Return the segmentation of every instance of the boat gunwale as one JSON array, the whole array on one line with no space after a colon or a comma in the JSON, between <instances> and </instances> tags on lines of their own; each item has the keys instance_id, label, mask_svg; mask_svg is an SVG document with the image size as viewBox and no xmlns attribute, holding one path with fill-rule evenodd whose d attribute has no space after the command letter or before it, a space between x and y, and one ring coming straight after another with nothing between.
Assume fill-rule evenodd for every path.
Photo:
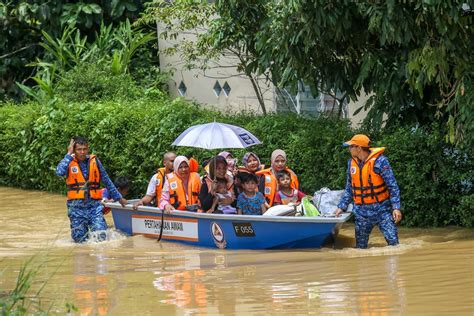
<instances>
[{"instance_id":1,"label":"boat gunwale","mask_svg":"<svg viewBox=\"0 0 474 316\"><path fill-rule=\"evenodd\" d=\"M298 223L344 223L351 217L352 213L346 212L342 213L340 217L325 217L319 216L315 217L295 216L266 216L244 215L221 214L201 213L176 210L164 215L172 216L187 217L201 219L235 221L252 221L275 222ZM117 202L109 202L105 203L105 206L115 209L127 210L133 213L140 212L138 211L153 213L161 216L163 211L157 207L147 206L139 206L135 211L130 203L138 200L129 200L129 204L123 206Z\"/></svg>"}]
</instances>

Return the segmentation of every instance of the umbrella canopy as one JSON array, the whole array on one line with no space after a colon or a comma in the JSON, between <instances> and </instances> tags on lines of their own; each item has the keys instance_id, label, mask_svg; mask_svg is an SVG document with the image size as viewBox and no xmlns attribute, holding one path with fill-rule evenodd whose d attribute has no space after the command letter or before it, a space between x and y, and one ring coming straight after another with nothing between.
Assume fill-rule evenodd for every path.
<instances>
[{"instance_id":1,"label":"umbrella canopy","mask_svg":"<svg viewBox=\"0 0 474 316\"><path fill-rule=\"evenodd\" d=\"M244 148L262 143L251 133L240 127L223 123L214 122L211 123L195 125L190 127L181 134L171 145L180 146L194 147L206 149L242 148Z\"/></svg>"}]
</instances>

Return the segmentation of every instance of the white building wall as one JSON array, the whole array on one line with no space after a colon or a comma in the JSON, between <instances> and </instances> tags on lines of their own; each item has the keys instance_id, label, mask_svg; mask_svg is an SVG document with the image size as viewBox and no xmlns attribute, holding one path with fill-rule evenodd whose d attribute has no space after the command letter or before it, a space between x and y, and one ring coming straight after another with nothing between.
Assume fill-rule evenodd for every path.
<instances>
[{"instance_id":1,"label":"white building wall","mask_svg":"<svg viewBox=\"0 0 474 316\"><path fill-rule=\"evenodd\" d=\"M158 43L160 51L160 67L163 72L170 72L171 74L168 84L170 96L175 97L181 96L189 100L197 102L205 107L210 107L226 113L245 111L258 114L262 114L261 106L258 101L253 87L249 78L238 72L235 66L238 63L230 56L226 57L217 62L209 62L209 68L205 70L198 69L184 70L184 63L179 54L171 55L166 55L163 51L171 46L173 42L169 40L165 40L158 36ZM366 111L361 111L356 115L353 113L366 102L369 96L363 93L359 99L355 102L351 101L348 105L347 118L350 119L354 127L358 126L366 116ZM275 88L263 79L259 79L259 84L263 94L265 106L267 112L274 112L277 108L275 100L276 99ZM223 89L218 97L213 89L217 80L222 88L226 82L230 87L230 92L227 96ZM183 96L179 91L179 86L182 81L186 87L186 91ZM186 35L188 40L190 35ZM179 38L176 40L181 40L184 38Z\"/></svg>"},{"instance_id":2,"label":"white building wall","mask_svg":"<svg viewBox=\"0 0 474 316\"><path fill-rule=\"evenodd\" d=\"M159 38L160 58L160 66L162 71L172 73L168 83L170 96L175 97L181 96L189 100L196 101L204 106L208 106L219 110L223 112L233 112L246 111L261 114L262 110L253 87L249 78L244 75L237 72L233 58L224 58L217 62L209 62L209 69L204 70L196 69L187 70L183 69L184 63L178 54L170 56L163 53L162 51L171 46L173 42ZM273 99L273 86L260 79L259 84L264 97L264 101L267 112L275 111ZM218 96L213 88L217 80L222 88L224 88L226 81L230 88L230 92L227 96L223 89ZM179 91L179 86L182 81L186 87L186 91L183 96Z\"/></svg>"}]
</instances>

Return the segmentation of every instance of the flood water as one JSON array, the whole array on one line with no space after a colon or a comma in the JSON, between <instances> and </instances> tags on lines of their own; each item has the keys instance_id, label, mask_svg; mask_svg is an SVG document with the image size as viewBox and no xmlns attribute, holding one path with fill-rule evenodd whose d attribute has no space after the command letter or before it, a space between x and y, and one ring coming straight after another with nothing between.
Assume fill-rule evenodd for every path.
<instances>
[{"instance_id":1,"label":"flood water","mask_svg":"<svg viewBox=\"0 0 474 316\"><path fill-rule=\"evenodd\" d=\"M371 237L368 250L354 250L353 226L349 223L343 228L335 245L318 250L266 251L237 251L197 248L166 242L160 242L140 236L127 237L110 228L110 240L100 243L74 244L69 235L69 222L66 214L65 197L48 193L0 187L0 294L11 290L22 264L34 256L31 266L39 268L32 288L37 289L46 281L45 286L39 295L42 308L61 315L66 312L65 303L73 303L78 309L74 315L194 315L217 314L262 315L272 314L411 315L474 315L474 230L455 228L429 229L400 229L401 246L387 248L382 236L376 229ZM107 217L108 224L113 225L110 213Z\"/></svg>"}]
</instances>

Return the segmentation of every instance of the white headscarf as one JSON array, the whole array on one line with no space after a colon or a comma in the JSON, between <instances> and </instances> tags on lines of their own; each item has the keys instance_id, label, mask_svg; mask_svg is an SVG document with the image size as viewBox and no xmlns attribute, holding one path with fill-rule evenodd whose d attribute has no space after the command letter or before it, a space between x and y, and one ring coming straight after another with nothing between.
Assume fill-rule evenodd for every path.
<instances>
[{"instance_id":1,"label":"white headscarf","mask_svg":"<svg viewBox=\"0 0 474 316\"><path fill-rule=\"evenodd\" d=\"M189 167L189 160L184 156L177 156L174 161L173 163L174 173L179 176L178 172L179 166L180 166L182 162L186 162Z\"/></svg>"}]
</instances>

